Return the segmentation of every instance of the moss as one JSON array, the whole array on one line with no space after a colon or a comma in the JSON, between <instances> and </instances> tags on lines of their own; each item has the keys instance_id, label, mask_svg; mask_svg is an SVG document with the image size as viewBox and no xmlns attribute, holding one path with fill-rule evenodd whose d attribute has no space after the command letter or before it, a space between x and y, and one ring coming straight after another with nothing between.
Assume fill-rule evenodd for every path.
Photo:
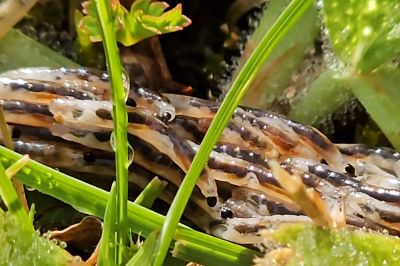
<instances>
[{"instance_id":1,"label":"moss","mask_svg":"<svg viewBox=\"0 0 400 266\"><path fill-rule=\"evenodd\" d=\"M361 231L351 231L343 229L337 230L326 230L313 226L297 225L293 225L289 227L283 227L272 234L272 238L276 241L289 247L294 251L291 259L289 265L324 265L326 266L333 265L399 265L400 261L400 238L381 234Z\"/></svg>"},{"instance_id":2,"label":"moss","mask_svg":"<svg viewBox=\"0 0 400 266\"><path fill-rule=\"evenodd\" d=\"M39 233L35 232L33 235L21 229L21 227L12 216L5 212L0 212L0 265L11 265L15 266L24 265L67 265L68 253L47 239L40 237Z\"/></svg>"}]
</instances>

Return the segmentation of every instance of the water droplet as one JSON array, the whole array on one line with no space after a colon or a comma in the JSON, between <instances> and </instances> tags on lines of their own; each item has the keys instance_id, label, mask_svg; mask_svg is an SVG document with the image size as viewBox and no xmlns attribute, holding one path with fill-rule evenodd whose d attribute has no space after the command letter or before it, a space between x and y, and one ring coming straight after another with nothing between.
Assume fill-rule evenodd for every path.
<instances>
[{"instance_id":1,"label":"water droplet","mask_svg":"<svg viewBox=\"0 0 400 266\"><path fill-rule=\"evenodd\" d=\"M367 36L371 35L372 31L372 27L370 26L366 26L364 27L362 32L364 36Z\"/></svg>"},{"instance_id":2,"label":"water droplet","mask_svg":"<svg viewBox=\"0 0 400 266\"><path fill-rule=\"evenodd\" d=\"M388 34L387 39L390 40L400 39L400 23L395 25L394 25Z\"/></svg>"},{"instance_id":3,"label":"water droplet","mask_svg":"<svg viewBox=\"0 0 400 266\"><path fill-rule=\"evenodd\" d=\"M124 91L125 95L124 94L125 102L127 101L130 89L130 80L129 75L126 69L124 68L122 68L122 75Z\"/></svg>"},{"instance_id":4,"label":"water droplet","mask_svg":"<svg viewBox=\"0 0 400 266\"><path fill-rule=\"evenodd\" d=\"M367 10L370 12L375 11L377 8L376 0L369 0L367 6Z\"/></svg>"},{"instance_id":5,"label":"water droplet","mask_svg":"<svg viewBox=\"0 0 400 266\"><path fill-rule=\"evenodd\" d=\"M24 187L29 191L35 191L36 189L29 186Z\"/></svg>"},{"instance_id":6,"label":"water droplet","mask_svg":"<svg viewBox=\"0 0 400 266\"><path fill-rule=\"evenodd\" d=\"M112 148L113 151L116 152L116 140L115 131L113 131L110 138L110 144Z\"/></svg>"},{"instance_id":7,"label":"water droplet","mask_svg":"<svg viewBox=\"0 0 400 266\"><path fill-rule=\"evenodd\" d=\"M67 246L67 243L64 241L60 241L59 244L59 246L63 248L64 250Z\"/></svg>"},{"instance_id":8,"label":"water droplet","mask_svg":"<svg viewBox=\"0 0 400 266\"><path fill-rule=\"evenodd\" d=\"M128 168L129 166L133 161L134 157L134 150L130 144L128 144Z\"/></svg>"}]
</instances>

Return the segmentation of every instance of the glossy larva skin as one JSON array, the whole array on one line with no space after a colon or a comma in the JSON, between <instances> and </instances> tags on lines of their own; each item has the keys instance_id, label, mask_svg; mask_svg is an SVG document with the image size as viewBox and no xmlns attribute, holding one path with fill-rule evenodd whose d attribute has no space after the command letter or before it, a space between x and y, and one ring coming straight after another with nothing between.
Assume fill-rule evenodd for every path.
<instances>
[{"instance_id":1,"label":"glossy larva skin","mask_svg":"<svg viewBox=\"0 0 400 266\"><path fill-rule=\"evenodd\" d=\"M311 222L302 213L300 208L281 187L268 165L269 160L276 159L287 172L300 176L304 184L320 194L333 220L344 219L347 224L375 229L385 229L394 234L398 234L400 230L397 222L400 218L400 184L398 177L400 170L400 154L388 149L373 149L360 145L335 145L316 129L297 123L279 115L252 109L237 108L208 162L198 182L187 211L189 218L205 230L226 239L239 243L256 243L260 241L257 235L259 230L290 222ZM106 73L84 69L65 69L31 68L11 71L0 75L0 98L6 119L14 133L16 150L22 153L29 153L34 159L59 169L84 173L99 173L110 176L114 174L114 158L109 140L113 127L110 101L111 91ZM169 188L163 195L163 200L170 201L189 167L203 137L218 109L218 103L182 95L157 93L131 82L128 98L128 138L135 150L134 163L169 181ZM145 179L131 179L142 187L147 183Z\"/></svg>"}]
</instances>

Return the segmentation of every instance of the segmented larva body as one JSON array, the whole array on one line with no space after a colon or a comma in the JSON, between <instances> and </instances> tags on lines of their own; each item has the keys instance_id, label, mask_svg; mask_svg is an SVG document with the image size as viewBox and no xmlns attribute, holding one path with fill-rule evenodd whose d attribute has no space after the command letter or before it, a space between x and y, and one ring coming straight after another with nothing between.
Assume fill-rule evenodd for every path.
<instances>
[{"instance_id":1,"label":"segmented larva body","mask_svg":"<svg viewBox=\"0 0 400 266\"><path fill-rule=\"evenodd\" d=\"M383 148L373 149L360 145L335 145L314 128L294 122L282 116L254 109L237 108L217 145L214 149L193 193L187 214L191 220L205 230L226 239L239 243L261 243L258 233L261 229L273 228L283 223L307 223L312 222L281 186L268 164L271 159L278 161L286 172L300 176L304 185L315 190L321 197L332 218L357 227L366 227L376 230L384 229L393 234L399 234L400 206L399 153ZM21 153L28 153L34 159L58 169L84 173L101 173L107 176L114 175L114 157L109 141L113 126L111 114L110 89L107 74L83 69L65 69L31 68L7 72L0 76L0 100L6 119L13 131L16 150ZM202 139L219 107L217 103L187 96L171 94L159 94L131 82L128 98L128 138L135 150L134 162L168 181L169 185L161 198L170 202L189 166ZM132 177L131 181L142 187L146 185L146 179Z\"/></svg>"}]
</instances>

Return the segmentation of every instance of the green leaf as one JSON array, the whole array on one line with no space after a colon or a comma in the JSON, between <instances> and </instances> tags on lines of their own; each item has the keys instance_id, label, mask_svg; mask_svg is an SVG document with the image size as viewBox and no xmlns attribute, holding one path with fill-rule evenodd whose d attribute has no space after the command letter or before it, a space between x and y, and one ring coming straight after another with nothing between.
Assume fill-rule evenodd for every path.
<instances>
[{"instance_id":1,"label":"green leaf","mask_svg":"<svg viewBox=\"0 0 400 266\"><path fill-rule=\"evenodd\" d=\"M117 40L126 46L132 45L143 39L157 35L181 30L185 27L191 24L191 20L182 14L182 7L180 4L165 13L164 12L169 5L163 2L152 2L149 0L137 0L133 3L129 12L120 4L118 0L113 0L111 12L110 16L113 18L113 24L117 36ZM92 42L102 41L102 37L98 14L95 5L94 0L83 2L83 11L85 15L79 22L79 27L81 31L87 34Z\"/></svg>"},{"instance_id":2,"label":"green leaf","mask_svg":"<svg viewBox=\"0 0 400 266\"><path fill-rule=\"evenodd\" d=\"M393 67L385 67L371 73L366 73L362 75L350 76L345 79L350 85L353 92L367 110L367 111L378 125L395 148L399 150L400 148L400 122L400 113L399 109L400 105L400 92L399 88L400 80L400 69Z\"/></svg>"},{"instance_id":3,"label":"green leaf","mask_svg":"<svg viewBox=\"0 0 400 266\"><path fill-rule=\"evenodd\" d=\"M323 2L323 10L324 18L330 42L337 54L343 62L348 63L354 68L362 72L370 71L391 60L400 52L400 5L399 1L389 0L356 0L352 1L344 0L327 0Z\"/></svg>"},{"instance_id":4,"label":"green leaf","mask_svg":"<svg viewBox=\"0 0 400 266\"><path fill-rule=\"evenodd\" d=\"M296 23L282 39L277 47L263 66L248 92L244 98L242 104L256 108L266 109L271 107L276 99L288 85L292 76L301 66L305 55L308 50L313 47L314 41L318 33L317 16L318 13L315 8L310 8ZM286 0L273 0L267 5L258 27L247 43L245 50L239 61L239 66L236 72L240 71L240 68L248 58L254 48L260 41L276 20L279 15L284 9L290 1Z\"/></svg>"},{"instance_id":5,"label":"green leaf","mask_svg":"<svg viewBox=\"0 0 400 266\"><path fill-rule=\"evenodd\" d=\"M16 217L8 212L0 211L0 265L7 265L19 266L32 265L50 265L59 266L63 265L67 266L72 264L72 256L63 249L51 241L40 236L38 232L34 232L25 228Z\"/></svg>"},{"instance_id":6,"label":"green leaf","mask_svg":"<svg viewBox=\"0 0 400 266\"><path fill-rule=\"evenodd\" d=\"M151 262L155 247L156 243L156 240L159 234L159 230L151 232L144 242L144 243L135 254L128 262L125 266L152 266Z\"/></svg>"},{"instance_id":7,"label":"green leaf","mask_svg":"<svg viewBox=\"0 0 400 266\"><path fill-rule=\"evenodd\" d=\"M57 53L49 48L35 41L17 30L10 30L0 41L0 72L3 72L23 67L41 67L45 66L50 67L79 67L79 65Z\"/></svg>"}]
</instances>

